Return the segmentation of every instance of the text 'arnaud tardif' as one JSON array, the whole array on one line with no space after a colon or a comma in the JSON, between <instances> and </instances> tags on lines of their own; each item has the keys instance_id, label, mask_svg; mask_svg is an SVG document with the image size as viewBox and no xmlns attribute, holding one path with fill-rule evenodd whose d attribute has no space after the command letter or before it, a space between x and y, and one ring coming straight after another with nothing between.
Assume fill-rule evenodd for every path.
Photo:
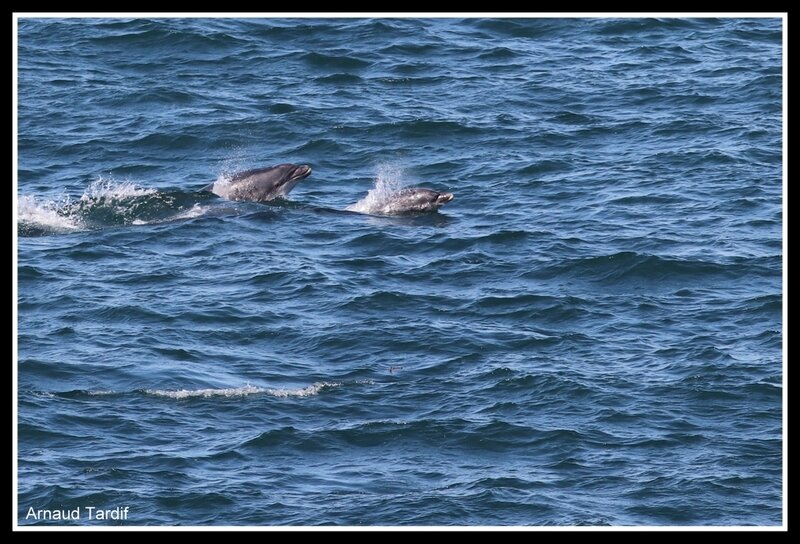
<instances>
[{"instance_id":1,"label":"text 'arnaud tardif'","mask_svg":"<svg viewBox=\"0 0 800 544\"><path fill-rule=\"evenodd\" d=\"M100 521L105 520L111 520L118 521L127 520L130 507L118 507L111 509L103 509L93 506L87 506L85 507L78 507L69 510L53 509L35 509L31 506L26 513L25 519L61 521L78 521L82 520L91 521L96 520Z\"/></svg>"}]
</instances>

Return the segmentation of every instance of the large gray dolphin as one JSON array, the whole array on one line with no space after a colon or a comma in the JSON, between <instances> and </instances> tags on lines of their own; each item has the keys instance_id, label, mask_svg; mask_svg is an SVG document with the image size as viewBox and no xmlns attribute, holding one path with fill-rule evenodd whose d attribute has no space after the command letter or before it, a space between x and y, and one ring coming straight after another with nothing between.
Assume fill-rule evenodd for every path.
<instances>
[{"instance_id":1,"label":"large gray dolphin","mask_svg":"<svg viewBox=\"0 0 800 544\"><path fill-rule=\"evenodd\" d=\"M294 186L311 173L310 165L281 164L275 166L245 171L236 174L227 180L220 180L205 187L201 190L212 192L230 200L264 202L287 196Z\"/></svg>"}]
</instances>

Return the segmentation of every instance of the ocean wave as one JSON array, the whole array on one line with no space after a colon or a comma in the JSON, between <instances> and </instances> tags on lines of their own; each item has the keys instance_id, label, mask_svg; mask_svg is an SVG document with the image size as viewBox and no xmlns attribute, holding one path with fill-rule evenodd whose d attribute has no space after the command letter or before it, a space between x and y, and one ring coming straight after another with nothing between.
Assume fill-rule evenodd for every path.
<instances>
[{"instance_id":1,"label":"ocean wave","mask_svg":"<svg viewBox=\"0 0 800 544\"><path fill-rule=\"evenodd\" d=\"M302 54L301 59L305 62L314 67L320 68L337 69L363 69L369 67L372 63L369 61L348 55L343 55L325 54L313 52Z\"/></svg>"},{"instance_id":2,"label":"ocean wave","mask_svg":"<svg viewBox=\"0 0 800 544\"><path fill-rule=\"evenodd\" d=\"M612 254L569 259L553 265L548 265L524 275L528 277L549 278L569 276L583 278L594 281L613 283L632 280L651 281L667 281L672 283L693 278L707 278L715 276L730 278L754 273L765 274L769 272L758 258L737 262L724 263L693 258L664 257L633 252L619 252Z\"/></svg>"},{"instance_id":3,"label":"ocean wave","mask_svg":"<svg viewBox=\"0 0 800 544\"><path fill-rule=\"evenodd\" d=\"M364 80L359 76L354 74L342 73L336 73L320 77L315 79L315 81L323 84L338 85L360 84Z\"/></svg>"}]
</instances>

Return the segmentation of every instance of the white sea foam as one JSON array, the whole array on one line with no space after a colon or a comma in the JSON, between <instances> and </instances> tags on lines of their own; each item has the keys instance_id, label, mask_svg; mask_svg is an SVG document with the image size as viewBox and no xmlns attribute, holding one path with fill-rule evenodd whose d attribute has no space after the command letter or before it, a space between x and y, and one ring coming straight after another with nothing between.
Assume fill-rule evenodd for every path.
<instances>
[{"instance_id":1,"label":"white sea foam","mask_svg":"<svg viewBox=\"0 0 800 544\"><path fill-rule=\"evenodd\" d=\"M18 200L18 223L28 224L54 232L68 232L82 229L81 222L68 214L69 198L58 200L42 200L30 195L21 195Z\"/></svg>"},{"instance_id":2,"label":"white sea foam","mask_svg":"<svg viewBox=\"0 0 800 544\"><path fill-rule=\"evenodd\" d=\"M378 166L374 187L370 189L366 196L357 202L348 206L345 210L366 214L371 214L384 213L387 202L390 197L408 185L408 182L403 169L395 165L387 164L382 164Z\"/></svg>"},{"instance_id":3,"label":"white sea foam","mask_svg":"<svg viewBox=\"0 0 800 544\"><path fill-rule=\"evenodd\" d=\"M288 389L279 389L258 387L248 384L244 386L236 388L214 388L187 390L188 389L174 390L148 390L145 392L151 395L175 399L222 397L242 397L261 394L282 398L293 397L307 397L316 395L325 388L335 387L341 384L325 382L318 382L302 388Z\"/></svg>"},{"instance_id":4,"label":"white sea foam","mask_svg":"<svg viewBox=\"0 0 800 544\"><path fill-rule=\"evenodd\" d=\"M270 395L283 398L290 397L304 397L315 396L324 389L338 386L338 383L324 382L318 382L303 388L287 389L268 389L266 392Z\"/></svg>"}]
</instances>

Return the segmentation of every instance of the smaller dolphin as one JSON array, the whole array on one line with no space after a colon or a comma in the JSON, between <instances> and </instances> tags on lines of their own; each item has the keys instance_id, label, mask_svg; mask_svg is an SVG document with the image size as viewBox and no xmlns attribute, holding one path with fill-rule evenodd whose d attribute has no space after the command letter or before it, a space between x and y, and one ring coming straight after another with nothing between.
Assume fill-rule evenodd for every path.
<instances>
[{"instance_id":1,"label":"smaller dolphin","mask_svg":"<svg viewBox=\"0 0 800 544\"><path fill-rule=\"evenodd\" d=\"M311 167L307 165L281 164L274 166L246 171L235 174L228 180L218 181L203 188L202 191L209 191L230 200L242 201L266 202L282 197L286 197L295 185L311 173Z\"/></svg>"},{"instance_id":2,"label":"smaller dolphin","mask_svg":"<svg viewBox=\"0 0 800 544\"><path fill-rule=\"evenodd\" d=\"M455 197L451 192L440 192L425 188L414 187L402 189L387 196L377 205L372 207L368 212L372 214L393 215L435 211Z\"/></svg>"}]
</instances>

